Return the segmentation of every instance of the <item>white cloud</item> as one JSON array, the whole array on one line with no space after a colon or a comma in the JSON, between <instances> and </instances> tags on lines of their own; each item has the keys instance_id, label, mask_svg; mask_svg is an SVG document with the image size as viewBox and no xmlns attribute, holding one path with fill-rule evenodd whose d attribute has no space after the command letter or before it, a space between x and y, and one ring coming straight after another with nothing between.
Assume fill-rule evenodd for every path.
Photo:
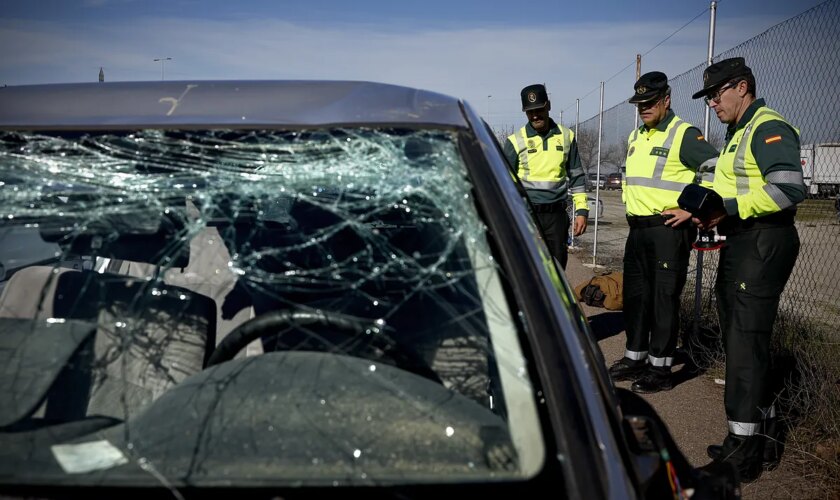
<instances>
[{"instance_id":1,"label":"white cloud","mask_svg":"<svg viewBox=\"0 0 840 500\"><path fill-rule=\"evenodd\" d=\"M574 113L574 100L598 88L598 81L609 78L670 33L662 28L675 23L600 23L530 27L495 26L457 30L418 30L396 25L335 25L314 27L273 20L236 20L224 21L145 18L99 25L40 22L0 22L0 84L95 81L100 66L105 67L106 81L159 79L160 67L153 58L172 57L166 66L166 79L334 79L369 80L413 86L465 98L483 114L490 108L489 121L495 125L522 123L524 116L519 109L518 90L530 83L545 82L552 93L555 117L568 104L567 113ZM674 76L705 60L708 23L699 20L644 58L643 71L658 69ZM717 48L725 50L751 36L738 19L719 23ZM629 96L634 78L633 66L607 84L606 107ZM581 119L597 111L598 91L581 101ZM768 20L751 18L754 31L770 25Z\"/></svg>"}]
</instances>

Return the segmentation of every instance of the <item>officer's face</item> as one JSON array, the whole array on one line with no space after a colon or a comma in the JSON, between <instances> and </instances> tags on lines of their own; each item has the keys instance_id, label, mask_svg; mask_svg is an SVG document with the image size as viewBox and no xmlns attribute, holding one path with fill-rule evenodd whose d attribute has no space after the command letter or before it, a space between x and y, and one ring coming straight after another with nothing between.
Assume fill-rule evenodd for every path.
<instances>
[{"instance_id":1,"label":"officer's face","mask_svg":"<svg viewBox=\"0 0 840 500\"><path fill-rule=\"evenodd\" d=\"M709 95L708 101L708 105L717 115L718 119L723 123L730 124L736 121L746 92L747 82L742 80L736 84L727 84Z\"/></svg>"},{"instance_id":2,"label":"officer's face","mask_svg":"<svg viewBox=\"0 0 840 500\"><path fill-rule=\"evenodd\" d=\"M542 108L526 111L526 115L531 126L537 131L541 133L548 129L549 123L549 116L550 104Z\"/></svg>"},{"instance_id":3,"label":"officer's face","mask_svg":"<svg viewBox=\"0 0 840 500\"><path fill-rule=\"evenodd\" d=\"M648 128L656 127L665 117L670 104L670 96L666 96L656 100L637 104L639 115L642 120Z\"/></svg>"}]
</instances>

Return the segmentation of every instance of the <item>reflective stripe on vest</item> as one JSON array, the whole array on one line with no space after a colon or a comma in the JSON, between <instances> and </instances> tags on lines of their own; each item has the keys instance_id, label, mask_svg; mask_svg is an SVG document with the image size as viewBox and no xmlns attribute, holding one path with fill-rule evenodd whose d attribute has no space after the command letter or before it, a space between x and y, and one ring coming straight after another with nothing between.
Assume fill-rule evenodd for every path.
<instances>
[{"instance_id":1,"label":"reflective stripe on vest","mask_svg":"<svg viewBox=\"0 0 840 500\"><path fill-rule=\"evenodd\" d=\"M747 194L754 190L763 190L767 196L778 207L773 207L767 203L754 207L739 207L739 215L743 218L762 215L793 206L789 198L776 186L768 182L791 183L802 183L802 172L776 172L769 174L767 178L763 177L750 147L755 129L765 122L777 120L791 126L779 113L767 107L761 107L744 128L735 132L722 151L718 161L713 189L725 199L730 199ZM798 135L798 130L792 127Z\"/></svg>"},{"instance_id":2,"label":"reflective stripe on vest","mask_svg":"<svg viewBox=\"0 0 840 500\"><path fill-rule=\"evenodd\" d=\"M641 216L652 215L678 206L677 199L684 188L695 181L696 173L683 165L679 160L680 150L684 135L690 125L675 116L664 131L657 130L651 133L640 133L640 129L634 129L628 140L628 153L626 163L626 172L624 197L629 215Z\"/></svg>"}]
</instances>

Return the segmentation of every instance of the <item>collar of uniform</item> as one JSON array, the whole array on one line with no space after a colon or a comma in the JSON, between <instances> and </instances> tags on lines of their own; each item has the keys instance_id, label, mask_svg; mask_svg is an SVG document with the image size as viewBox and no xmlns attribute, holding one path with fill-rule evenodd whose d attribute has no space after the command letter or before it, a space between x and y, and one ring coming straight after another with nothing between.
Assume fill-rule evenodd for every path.
<instances>
[{"instance_id":1,"label":"collar of uniform","mask_svg":"<svg viewBox=\"0 0 840 500\"><path fill-rule=\"evenodd\" d=\"M746 126L747 123L752 119L759 108L766 106L764 99L756 99L747 109L742 117L736 125L729 125L727 129L727 139L732 137L736 131Z\"/></svg>"},{"instance_id":2,"label":"collar of uniform","mask_svg":"<svg viewBox=\"0 0 840 500\"><path fill-rule=\"evenodd\" d=\"M665 117L653 128L659 131L665 131L670 123L675 117L675 113L669 108ZM647 131L651 130L644 124L642 124L642 131Z\"/></svg>"},{"instance_id":3,"label":"collar of uniform","mask_svg":"<svg viewBox=\"0 0 840 500\"><path fill-rule=\"evenodd\" d=\"M530 124L530 122L526 123L525 129L527 137L532 137L536 136L549 137L560 133L560 129L556 123L553 119L549 118L549 129L547 133L543 135L538 133Z\"/></svg>"}]
</instances>

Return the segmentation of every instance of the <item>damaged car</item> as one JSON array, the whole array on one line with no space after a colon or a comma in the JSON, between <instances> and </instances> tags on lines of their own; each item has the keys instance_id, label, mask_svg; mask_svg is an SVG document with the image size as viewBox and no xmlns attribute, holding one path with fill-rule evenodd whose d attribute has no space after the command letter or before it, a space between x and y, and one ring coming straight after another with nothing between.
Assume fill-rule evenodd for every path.
<instances>
[{"instance_id":1,"label":"damaged car","mask_svg":"<svg viewBox=\"0 0 840 500\"><path fill-rule=\"evenodd\" d=\"M587 324L561 271L547 254L522 187L514 181L491 131L465 101L416 89L365 82L166 82L19 86L0 88L0 439L0 493L13 496L110 496L126 491L192 496L324 496L357 492L374 497L423 498L449 492L508 498L546 490L570 498L703 498L721 480L692 470L651 408L638 397L613 387Z\"/></svg>"}]
</instances>

